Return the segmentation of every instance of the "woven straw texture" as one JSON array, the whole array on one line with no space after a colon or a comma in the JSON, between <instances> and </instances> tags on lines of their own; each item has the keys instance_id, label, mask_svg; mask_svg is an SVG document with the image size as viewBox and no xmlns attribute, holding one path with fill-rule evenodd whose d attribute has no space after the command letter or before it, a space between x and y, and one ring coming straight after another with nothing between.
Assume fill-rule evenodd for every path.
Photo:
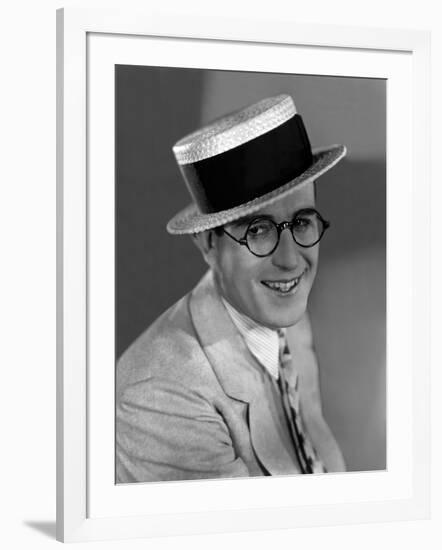
<instances>
[{"instance_id":1,"label":"woven straw texture","mask_svg":"<svg viewBox=\"0 0 442 550\"><path fill-rule=\"evenodd\" d=\"M291 97L285 94L265 99L244 109L223 117L204 127L186 136L176 143L173 149L177 162L181 165L193 163L203 160L232 149L266 133L281 125L296 114L296 109Z\"/></svg>"}]
</instances>

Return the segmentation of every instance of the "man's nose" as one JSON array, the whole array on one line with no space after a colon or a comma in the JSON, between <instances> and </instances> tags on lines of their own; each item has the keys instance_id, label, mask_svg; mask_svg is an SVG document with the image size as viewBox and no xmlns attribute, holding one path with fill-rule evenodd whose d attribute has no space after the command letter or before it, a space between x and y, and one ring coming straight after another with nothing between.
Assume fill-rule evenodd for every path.
<instances>
[{"instance_id":1,"label":"man's nose","mask_svg":"<svg viewBox=\"0 0 442 550\"><path fill-rule=\"evenodd\" d=\"M285 228L281 233L278 245L272 255L272 259L273 265L286 270L294 270L298 266L300 259L300 255L299 248L294 239L292 233L289 228Z\"/></svg>"},{"instance_id":2,"label":"man's nose","mask_svg":"<svg viewBox=\"0 0 442 550\"><path fill-rule=\"evenodd\" d=\"M272 263L276 266L286 270L293 270L298 266L300 259L300 253L299 248L294 240L289 228L285 228L281 233L278 245L272 256Z\"/></svg>"}]
</instances>

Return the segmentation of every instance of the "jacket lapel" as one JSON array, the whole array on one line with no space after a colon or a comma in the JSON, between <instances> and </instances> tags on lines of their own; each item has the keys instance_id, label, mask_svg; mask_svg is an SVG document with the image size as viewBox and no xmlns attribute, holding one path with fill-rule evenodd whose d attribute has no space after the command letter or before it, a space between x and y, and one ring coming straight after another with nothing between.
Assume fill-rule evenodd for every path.
<instances>
[{"instance_id":1,"label":"jacket lapel","mask_svg":"<svg viewBox=\"0 0 442 550\"><path fill-rule=\"evenodd\" d=\"M278 430L264 393L262 368L249 351L243 339L232 322L216 288L211 270L209 271L193 291L189 303L190 313L202 346L224 391L229 397L249 404L250 436L255 453L268 472L273 475L280 475L294 472L293 460L279 438Z\"/></svg>"}]
</instances>

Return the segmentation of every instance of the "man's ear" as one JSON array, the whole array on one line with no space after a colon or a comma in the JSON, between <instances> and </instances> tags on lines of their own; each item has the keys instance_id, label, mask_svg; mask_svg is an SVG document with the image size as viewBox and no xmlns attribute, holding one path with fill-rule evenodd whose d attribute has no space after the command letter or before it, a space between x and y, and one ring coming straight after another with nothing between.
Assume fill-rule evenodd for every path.
<instances>
[{"instance_id":1,"label":"man's ear","mask_svg":"<svg viewBox=\"0 0 442 550\"><path fill-rule=\"evenodd\" d=\"M212 230L208 230L200 233L193 234L193 241L202 254L205 261L210 267L214 267L215 258L216 250L215 242L216 236Z\"/></svg>"}]
</instances>

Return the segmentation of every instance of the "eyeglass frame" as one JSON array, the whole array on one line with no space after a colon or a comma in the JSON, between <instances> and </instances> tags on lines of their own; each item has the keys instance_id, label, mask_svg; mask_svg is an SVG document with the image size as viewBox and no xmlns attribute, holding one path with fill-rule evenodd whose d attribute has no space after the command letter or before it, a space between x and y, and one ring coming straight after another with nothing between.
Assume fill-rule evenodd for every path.
<instances>
[{"instance_id":1,"label":"eyeglass frame","mask_svg":"<svg viewBox=\"0 0 442 550\"><path fill-rule=\"evenodd\" d=\"M295 212L291 221L283 221L279 223L275 222L273 219L262 216L257 216L251 219L242 238L238 239L226 231L224 227L221 227L222 232L227 235L236 242L242 246L246 246L250 253L257 257L264 258L262 257L267 257L273 254L279 246L281 234L286 228L290 228L290 232L295 243L302 248L310 248L318 244L324 235L325 231L330 227L331 223L323 218L317 210L313 208L304 208ZM264 219L274 224L277 230L278 237L274 247L268 254L257 254L251 250L247 241L247 234L251 225L260 219ZM301 212L314 212L321 222L322 222L323 226L321 234L315 242L309 245L304 245L298 242L295 237L293 231L293 225Z\"/></svg>"}]
</instances>

